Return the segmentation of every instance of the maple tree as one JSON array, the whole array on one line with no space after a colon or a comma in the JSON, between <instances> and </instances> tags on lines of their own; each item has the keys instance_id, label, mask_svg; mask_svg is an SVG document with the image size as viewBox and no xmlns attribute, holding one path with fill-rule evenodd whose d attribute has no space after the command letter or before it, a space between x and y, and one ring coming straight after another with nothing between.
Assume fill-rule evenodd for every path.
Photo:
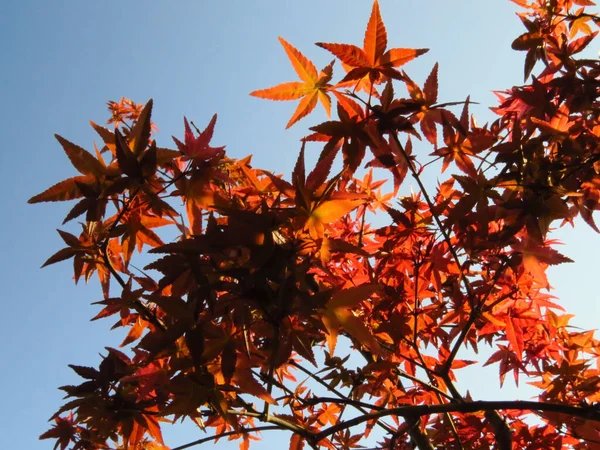
<instances>
[{"instance_id":1,"label":"maple tree","mask_svg":"<svg viewBox=\"0 0 600 450\"><path fill-rule=\"evenodd\" d=\"M56 440L55 449L163 449L161 425L188 418L211 435L177 448L182 449L223 437L238 439L243 450L267 430L288 430L291 450L325 447L332 449L361 448L373 431L380 449L600 449L600 343L591 332L569 327L570 316L549 292L548 266L571 261L556 250L551 226L572 224L577 215L598 232L592 213L600 207L600 61L576 58L596 35L600 18L589 11L590 0L512 0L525 10L518 14L527 30L513 42L513 49L525 52L525 84L498 93L497 120L481 127L469 113L470 100L438 104L438 65L421 86L399 68L427 50L388 48L387 33L375 0L362 45L317 43L340 61L346 75L333 83L334 61L319 73L311 61L284 39L279 39L300 80L253 92L253 96L276 100L301 100L287 127L310 114L320 100L328 115L335 100L337 118L313 126L303 141L291 180L251 166L250 156L236 161L211 144L217 116L201 132L185 120L183 141L174 137L175 149L159 147L153 136L152 101L141 105L125 99L108 103L114 130L92 123L103 143L93 154L60 136L56 137L79 175L60 182L30 199L30 203L78 199L64 222L85 216L79 232L58 231L66 245L43 264L73 260L75 281L98 275L104 293L96 319L110 318L128 331L120 349L108 348L98 368L70 366L84 380L79 385L61 387L69 399L52 418L54 424L40 438ZM540 389L537 401L476 401L456 386L461 367L498 364L501 384L508 374ZM423 173L441 159L441 180L434 192L423 184ZM491 358L479 361L460 359L467 348L476 351L483 345L493 348ZM309 171L304 164L305 146L322 145L317 165ZM382 192L383 181L374 180L373 167L389 171L394 192ZM423 140L433 148L429 160L413 153L413 139ZM142 271L130 264L136 250L155 257ZM408 176L419 189L401 198L397 193ZM166 244L156 228L172 229L179 237ZM342 171L330 174L341 152ZM361 355L358 367L347 364L351 355ZM363 164L370 169L362 176L356 172ZM176 210L182 199L186 210ZM396 92L405 87L408 97Z\"/></svg>"}]
</instances>

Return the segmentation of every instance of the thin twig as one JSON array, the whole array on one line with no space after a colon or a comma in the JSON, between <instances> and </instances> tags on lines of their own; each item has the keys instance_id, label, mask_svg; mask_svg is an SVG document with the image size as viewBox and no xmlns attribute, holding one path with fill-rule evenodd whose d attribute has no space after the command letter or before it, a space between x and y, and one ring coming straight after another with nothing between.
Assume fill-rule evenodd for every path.
<instances>
[{"instance_id":1,"label":"thin twig","mask_svg":"<svg viewBox=\"0 0 600 450\"><path fill-rule=\"evenodd\" d=\"M271 430L276 430L281 429L277 426L273 425L269 425L265 426L261 426L247 429L240 430L221 433L197 440L177 447L172 448L171 450L184 450L192 447L198 445L205 443L218 438L230 436L238 434L248 434L254 432L264 431Z\"/></svg>"},{"instance_id":2,"label":"thin twig","mask_svg":"<svg viewBox=\"0 0 600 450\"><path fill-rule=\"evenodd\" d=\"M368 407L372 409L378 409L373 405L366 405L361 402L357 402L350 399L342 393L336 389L330 386L321 378L299 365L295 361L290 364L297 368L303 372L316 382L320 384L328 390L338 396L342 403L350 404L363 414L367 414L367 410L363 407ZM388 433L393 433L393 430L390 426L383 422L377 421L377 425L378 425ZM318 400L325 397L320 397L314 400ZM307 403L311 402L311 400L307 400ZM332 399L335 400L339 403L338 399Z\"/></svg>"},{"instance_id":3,"label":"thin twig","mask_svg":"<svg viewBox=\"0 0 600 450\"><path fill-rule=\"evenodd\" d=\"M447 359L442 369L442 374L447 375L451 368L452 364L469 333L471 328L479 317L485 305L485 303L492 293L498 281L504 272L508 264L505 260L502 266L496 271L489 290L484 297L470 312L468 320L463 327L459 336L455 342ZM508 296L513 295L515 292L511 292Z\"/></svg>"},{"instance_id":4,"label":"thin twig","mask_svg":"<svg viewBox=\"0 0 600 450\"><path fill-rule=\"evenodd\" d=\"M458 268L460 269L462 266L460 259L453 245L450 237L437 214L435 214L435 206L428 193L417 171L414 166L412 161L406 152L398 137L395 133L390 133L390 135L398 147L403 156L413 177L416 181L432 214L434 220ZM461 271L461 279L467 293L467 297L472 307L474 307L474 295L470 284L466 276Z\"/></svg>"}]
</instances>

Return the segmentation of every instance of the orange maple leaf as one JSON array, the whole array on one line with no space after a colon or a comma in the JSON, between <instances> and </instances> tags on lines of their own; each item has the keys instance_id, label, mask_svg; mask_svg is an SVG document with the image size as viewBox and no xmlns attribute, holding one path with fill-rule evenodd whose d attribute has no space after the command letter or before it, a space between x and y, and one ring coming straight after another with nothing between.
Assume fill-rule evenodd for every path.
<instances>
[{"instance_id":1,"label":"orange maple leaf","mask_svg":"<svg viewBox=\"0 0 600 450\"><path fill-rule=\"evenodd\" d=\"M265 89L253 91L250 95L261 98L280 101L294 100L302 98L297 108L285 128L289 128L295 123L310 113L315 107L318 100L322 104L328 116L330 116L331 104L331 100L327 92L330 86L328 83L332 77L332 73L333 61L328 65L319 73L313 63L308 59L298 50L282 38L278 37L281 43L296 72L302 81L300 82L291 82L283 83L273 87Z\"/></svg>"},{"instance_id":2,"label":"orange maple leaf","mask_svg":"<svg viewBox=\"0 0 600 450\"><path fill-rule=\"evenodd\" d=\"M373 353L379 355L383 355L384 351L361 318L357 317L351 310L380 289L377 284L365 284L358 286L343 290L335 293L322 311L321 319L327 331L327 342L331 355L335 349L340 328L345 329L350 335Z\"/></svg>"},{"instance_id":3,"label":"orange maple leaf","mask_svg":"<svg viewBox=\"0 0 600 450\"><path fill-rule=\"evenodd\" d=\"M352 68L342 81L360 80L369 75L371 83L383 82L381 75L392 78L402 79L401 73L394 69L427 52L428 49L393 48L386 51L387 43L387 33L381 17L377 0L375 0L365 34L363 48L348 44L326 43L315 44L331 52L346 65Z\"/></svg>"},{"instance_id":4,"label":"orange maple leaf","mask_svg":"<svg viewBox=\"0 0 600 450\"><path fill-rule=\"evenodd\" d=\"M322 238L324 234L324 226L339 219L360 205L365 203L363 196L352 193L334 191L340 177L341 173L325 183L336 153L331 153L319 161L314 169L307 177L305 173L304 158L304 145L303 145L293 173L293 183L296 191L295 196L295 201L304 221L304 228L308 230L310 235L313 239Z\"/></svg>"},{"instance_id":5,"label":"orange maple leaf","mask_svg":"<svg viewBox=\"0 0 600 450\"><path fill-rule=\"evenodd\" d=\"M535 282L549 290L550 287L546 273L547 265L554 265L574 261L569 258L561 254L550 246L561 242L554 240L547 240L541 245L537 244L531 239L527 239L513 245L513 249L522 253L523 260L522 262L524 269L528 271L533 277Z\"/></svg>"}]
</instances>

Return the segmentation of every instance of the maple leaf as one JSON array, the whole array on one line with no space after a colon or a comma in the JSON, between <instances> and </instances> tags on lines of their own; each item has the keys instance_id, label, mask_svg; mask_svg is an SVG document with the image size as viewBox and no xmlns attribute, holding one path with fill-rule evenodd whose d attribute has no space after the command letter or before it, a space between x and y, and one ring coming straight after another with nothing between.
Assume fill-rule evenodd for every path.
<instances>
[{"instance_id":1,"label":"maple leaf","mask_svg":"<svg viewBox=\"0 0 600 450\"><path fill-rule=\"evenodd\" d=\"M505 327L506 337L517 359L521 362L524 348L523 332L517 321L510 317L505 322Z\"/></svg>"},{"instance_id":2,"label":"maple leaf","mask_svg":"<svg viewBox=\"0 0 600 450\"><path fill-rule=\"evenodd\" d=\"M337 153L341 144L342 151L344 158L344 164L346 175L350 175L356 171L365 155L366 145L368 140L366 132L364 130L365 120L365 114L362 108L354 101L349 98L334 91L338 100L337 111L340 121L327 121L310 128L314 133L304 138L302 142L311 141L325 141L328 143L322 152L326 153Z\"/></svg>"},{"instance_id":3,"label":"maple leaf","mask_svg":"<svg viewBox=\"0 0 600 450\"><path fill-rule=\"evenodd\" d=\"M334 93L338 93L345 89L350 89L354 93L364 92L368 96L375 98L380 98L380 94L376 88L376 85L372 83L369 77L365 76L359 80L353 80L341 81L335 84L332 89ZM342 62L341 64L346 73L350 72L354 68Z\"/></svg>"},{"instance_id":4,"label":"maple leaf","mask_svg":"<svg viewBox=\"0 0 600 450\"><path fill-rule=\"evenodd\" d=\"M364 176L363 180L355 180L355 182L360 191L364 192L368 199L367 207L370 211L375 212L379 209L383 209L386 207L390 206L389 201L395 196L397 192L382 194L380 187L387 181L384 180L373 181L373 172L372 167ZM366 166L377 166L372 162Z\"/></svg>"},{"instance_id":5,"label":"maple leaf","mask_svg":"<svg viewBox=\"0 0 600 450\"><path fill-rule=\"evenodd\" d=\"M207 161L221 159L225 153L224 151L225 147L212 147L209 145L213 135L217 118L217 114L215 114L205 129L196 137L191 129L187 119L184 116L184 122L185 130L183 143L176 138L172 137L178 148L183 155L182 161L190 160L197 164Z\"/></svg>"},{"instance_id":6,"label":"maple leaf","mask_svg":"<svg viewBox=\"0 0 600 450\"><path fill-rule=\"evenodd\" d=\"M368 348L372 353L382 355L384 352L379 343L364 324L362 320L353 313L352 309L379 290L379 286L374 284L367 284L355 287L336 292L328 302L322 316L322 320L327 330L327 340L330 352L332 355L336 345L339 328L342 327L354 338L361 344Z\"/></svg>"},{"instance_id":7,"label":"maple leaf","mask_svg":"<svg viewBox=\"0 0 600 450\"><path fill-rule=\"evenodd\" d=\"M446 146L436 149L431 155L442 156L443 158L442 172L444 172L450 163L454 162L459 169L473 178L477 178L477 172L471 157L479 151L472 138L468 133L468 110L469 98L467 97L459 123L457 124L458 130L444 119L443 136Z\"/></svg>"},{"instance_id":8,"label":"maple leaf","mask_svg":"<svg viewBox=\"0 0 600 450\"><path fill-rule=\"evenodd\" d=\"M124 347L140 338L147 327L148 323L139 317L138 317L133 324L124 340L120 345L120 347Z\"/></svg>"},{"instance_id":9,"label":"maple leaf","mask_svg":"<svg viewBox=\"0 0 600 450\"><path fill-rule=\"evenodd\" d=\"M217 191L216 187L211 182L211 176L215 175L216 170L205 170L204 171L198 170L193 172L190 178L184 180L182 192L183 190L186 206L187 216L190 223L190 231L194 234L200 234L202 231L202 218L205 211L217 207L228 207L227 203Z\"/></svg>"},{"instance_id":10,"label":"maple leaf","mask_svg":"<svg viewBox=\"0 0 600 450\"><path fill-rule=\"evenodd\" d=\"M81 175L67 179L56 184L39 194L28 200L28 203L33 203L53 201L64 201L79 198L85 195L85 187L94 185L107 174L107 169L101 158L97 159L90 153L81 147L65 139L56 133L54 137L58 140L70 161L75 168Z\"/></svg>"},{"instance_id":11,"label":"maple leaf","mask_svg":"<svg viewBox=\"0 0 600 450\"><path fill-rule=\"evenodd\" d=\"M245 368L237 367L235 372L233 381L246 392L272 405L278 404L275 400L264 388L260 383L256 381L250 370Z\"/></svg>"},{"instance_id":12,"label":"maple leaf","mask_svg":"<svg viewBox=\"0 0 600 450\"><path fill-rule=\"evenodd\" d=\"M116 159L116 139L115 132L110 130L91 121L90 124L98 134L102 140L104 144L101 149L96 151L98 159L102 160L100 154L110 151ZM156 161L158 165L162 166L170 162L181 155L179 151L163 148L156 148ZM108 166L107 171L110 175L116 175L115 166L116 165L112 164ZM150 121L150 127L154 130L154 124Z\"/></svg>"},{"instance_id":13,"label":"maple leaf","mask_svg":"<svg viewBox=\"0 0 600 450\"><path fill-rule=\"evenodd\" d=\"M434 145L437 145L437 134L436 123L443 125L444 117L452 113L434 106L437 102L438 92L438 64L436 63L426 80L423 89L422 89L407 76L405 75L405 82L412 100L420 106L420 110L412 116L412 121L419 122L421 130L428 141Z\"/></svg>"},{"instance_id":14,"label":"maple leaf","mask_svg":"<svg viewBox=\"0 0 600 450\"><path fill-rule=\"evenodd\" d=\"M537 244L533 239L527 239L513 245L513 249L522 253L522 263L525 269L533 276L535 281L544 287L548 289L550 288L546 273L546 269L548 265L554 265L574 261L563 255L551 247L551 245L559 243L559 241L553 240L547 240L541 245Z\"/></svg>"},{"instance_id":15,"label":"maple leaf","mask_svg":"<svg viewBox=\"0 0 600 450\"><path fill-rule=\"evenodd\" d=\"M122 224L118 229L123 233L121 239L121 248L123 252L125 266L127 266L136 247L141 254L143 245L145 244L151 247L158 247L164 245L162 239L151 229L163 226L173 224L173 220L149 214L147 210L147 203L143 200L136 198L130 204L128 211L120 217ZM115 221L118 216L112 217Z\"/></svg>"},{"instance_id":16,"label":"maple leaf","mask_svg":"<svg viewBox=\"0 0 600 450\"><path fill-rule=\"evenodd\" d=\"M325 405L318 411L318 417L317 419L320 424L325 425L329 424L334 425L337 423L338 415L341 409L339 406L334 403L329 404Z\"/></svg>"},{"instance_id":17,"label":"maple leaf","mask_svg":"<svg viewBox=\"0 0 600 450\"><path fill-rule=\"evenodd\" d=\"M83 175L92 175L96 177L100 177L106 173L106 166L91 154L84 149L69 141L63 138L59 135L55 134L56 139L58 140L74 167Z\"/></svg>"},{"instance_id":18,"label":"maple leaf","mask_svg":"<svg viewBox=\"0 0 600 450\"><path fill-rule=\"evenodd\" d=\"M65 450L74 437L76 429L72 412L67 418L57 417L55 419L55 425L51 429L40 435L39 439L57 439L54 449L60 447L61 450Z\"/></svg>"},{"instance_id":19,"label":"maple leaf","mask_svg":"<svg viewBox=\"0 0 600 450\"><path fill-rule=\"evenodd\" d=\"M384 167L390 170L393 176L394 184L394 189L393 194L396 195L408 172L408 164L404 155L393 138L389 137L389 142L381 134L377 132L375 123L371 123L367 129L371 142L370 147L375 159L367 164L367 167ZM403 152L410 158L412 158L412 143L409 138Z\"/></svg>"},{"instance_id":20,"label":"maple leaf","mask_svg":"<svg viewBox=\"0 0 600 450\"><path fill-rule=\"evenodd\" d=\"M360 195L333 191L339 180L340 174L332 178L329 182L325 183L326 178L332 165L335 154L330 154L319 161L311 173L306 178L304 163L304 145L303 145L293 173L294 186L296 190L295 200L298 208L305 220L304 225L309 231L310 236L314 239L323 237L325 224L335 221L348 213L364 202Z\"/></svg>"},{"instance_id":21,"label":"maple leaf","mask_svg":"<svg viewBox=\"0 0 600 450\"><path fill-rule=\"evenodd\" d=\"M123 345L132 344L131 357L111 348L99 367L70 366L84 381L76 386L62 386L69 399L52 418L57 424L40 437L55 439L55 448L165 448L159 422L188 418L218 436L239 440L241 450L247 450L256 430L276 428L291 432L290 450L302 450L306 442L331 448L359 448L376 424L390 433L381 445L407 449L409 436L419 448L589 448L584 439L598 439L597 418L600 343L591 332L574 331L568 316L553 313L560 308L541 288L548 288L547 265L570 261L545 240L554 219L572 222L578 210L588 223L600 204L600 161L597 154L600 126L593 108L599 71L597 62L572 58L591 42L596 16L571 7L591 4L590 0L513 1L530 9L524 22L528 30L513 46L527 51L526 68L541 57L547 69L529 85L502 92L497 121L479 128L465 103L460 120L444 108L458 103L437 104L438 72L437 63L421 88L396 68L425 50L387 49L387 35L375 0L362 47L337 44L321 44L340 58L347 73L345 81L330 87L332 62L319 76L313 64L286 41L279 39L301 81L260 91L278 100L301 100L289 126L311 111L320 99L328 112L331 92L336 98L339 119L318 124L303 142L290 182L250 166L250 158L226 159L223 147L211 148L216 114L202 132L184 118L185 136L175 150L159 149L151 138L151 101L142 106L126 100L110 103L114 124L133 121L114 131L92 124L104 144L94 155L61 137L57 138L78 174L33 198L31 202L83 197L67 215L68 220L88 212L81 236L59 231L66 246L48 259L45 265L73 258L76 279L98 273L104 295L103 308L94 319L119 315L114 327L128 328ZM498 413L479 410L468 392L463 396L452 387L457 370L475 362L456 358L470 345L476 353L481 341L498 347L484 365L499 362L501 384L508 372L536 377L541 408L566 409L574 415L548 412L542 425L528 425L529 413L515 402ZM424 170L433 167L396 136L400 131L417 136L416 122L446 167L453 162L465 173L440 182L435 198L423 182ZM395 192L383 196L370 170L361 181L351 177L365 156L366 145L375 155L369 166L390 169ZM134 276L127 267L135 248L162 256L144 267L159 274ZM420 192L398 198L397 210L388 206L411 167ZM307 140L325 144L311 173L305 167L304 144ZM372 213L384 209L394 224L373 231ZM153 229L167 224L181 235L165 245ZM181 197L193 237L168 202ZM391 78L401 79L411 97L396 98ZM449 407L455 430L438 414L427 410ZM355 407L362 413L352 421L340 418L347 407ZM342 172L329 176L339 151L344 157ZM338 395L337 400L311 388L313 381ZM352 343L336 350L342 355L333 356L339 334ZM122 289L119 296L108 296L111 278ZM445 148L437 148L437 124L442 125ZM413 424L412 409L425 411L420 424ZM349 430L363 421L367 427L354 436ZM105 205L115 208L114 215L104 221ZM298 380L292 370L300 370L312 380ZM386 418L398 406L407 412ZM101 153L109 151L113 159L106 164ZM357 348L365 360L351 358ZM362 90L369 96L365 102L356 94ZM379 94L376 84L388 81Z\"/></svg>"},{"instance_id":22,"label":"maple leaf","mask_svg":"<svg viewBox=\"0 0 600 450\"><path fill-rule=\"evenodd\" d=\"M328 84L332 77L333 62L328 65L319 73L313 63L308 59L298 50L281 37L278 38L292 64L294 69L302 81L285 83L269 88L251 92L250 95L260 98L281 101L302 99L285 128L289 128L295 123L310 113L315 107L319 100L322 104L328 116L330 116L331 102L330 98L327 92L331 86Z\"/></svg>"},{"instance_id":23,"label":"maple leaf","mask_svg":"<svg viewBox=\"0 0 600 450\"><path fill-rule=\"evenodd\" d=\"M119 102L112 101L108 101L107 104L108 109L111 113L111 118L107 120L107 124L111 124L117 127L125 123L126 120L137 120L145 106L141 104L137 104L128 98L122 97Z\"/></svg>"},{"instance_id":24,"label":"maple leaf","mask_svg":"<svg viewBox=\"0 0 600 450\"><path fill-rule=\"evenodd\" d=\"M73 165L82 175L64 180L30 199L28 203L68 200L85 197L73 207L64 220L65 223L85 213L87 222L99 221L104 215L109 198L122 192L132 184L137 185L144 179L153 177L157 169L158 161L156 145L153 140L150 144L152 99L136 114L136 121L128 132L126 138L118 129L113 133L92 123L93 126L113 152L114 160L107 167L100 152L96 148L96 157L82 148L58 135L55 135ZM164 153L160 156L165 162L173 157ZM146 193L151 196L151 190L147 189Z\"/></svg>"},{"instance_id":25,"label":"maple leaf","mask_svg":"<svg viewBox=\"0 0 600 450\"><path fill-rule=\"evenodd\" d=\"M555 114L549 122L535 117L531 117L531 121L539 127L541 131L548 133L552 136L557 136L563 138L563 139L569 137L570 128L575 124L570 120L569 113L569 109L565 103L558 108Z\"/></svg>"},{"instance_id":26,"label":"maple leaf","mask_svg":"<svg viewBox=\"0 0 600 450\"><path fill-rule=\"evenodd\" d=\"M304 446L305 440L303 437L298 434L295 433L291 435L290 441L289 450L303 450Z\"/></svg>"},{"instance_id":27,"label":"maple leaf","mask_svg":"<svg viewBox=\"0 0 600 450\"><path fill-rule=\"evenodd\" d=\"M352 80L360 80L368 76L372 84L382 82L382 75L391 78L402 79L402 75L396 68L427 52L428 49L393 48L386 51L387 43L387 33L380 14L378 1L374 0L371 15L365 33L363 48L348 44L326 43L315 44L329 51L345 64L352 68L341 82Z\"/></svg>"},{"instance_id":28,"label":"maple leaf","mask_svg":"<svg viewBox=\"0 0 600 450\"><path fill-rule=\"evenodd\" d=\"M139 115L135 120L135 122L128 134L128 141L131 150L136 157L139 157L150 142L150 139L152 127L150 118L151 116L153 104L153 100L151 98L144 106Z\"/></svg>"},{"instance_id":29,"label":"maple leaf","mask_svg":"<svg viewBox=\"0 0 600 450\"><path fill-rule=\"evenodd\" d=\"M98 302L94 302L93 304L97 304L106 305L96 316L91 319L92 321L107 317L117 313L121 313L121 325L125 325L128 323L129 317L133 317L130 313L130 309L140 302L140 297L143 293L143 289L139 289L132 291L131 286L132 283L130 279L123 290L120 297L106 299Z\"/></svg>"},{"instance_id":30,"label":"maple leaf","mask_svg":"<svg viewBox=\"0 0 600 450\"><path fill-rule=\"evenodd\" d=\"M68 259L77 255L89 253L93 250L93 246L87 246L78 238L70 233L61 230L57 230L63 240L69 247L60 250L45 261L41 268Z\"/></svg>"},{"instance_id":31,"label":"maple leaf","mask_svg":"<svg viewBox=\"0 0 600 450\"><path fill-rule=\"evenodd\" d=\"M80 185L94 182L94 177L86 176L77 176L62 181L52 186L41 193L31 197L28 201L30 204L42 202L46 202L63 201L75 199L83 197L83 194L80 189Z\"/></svg>"}]
</instances>

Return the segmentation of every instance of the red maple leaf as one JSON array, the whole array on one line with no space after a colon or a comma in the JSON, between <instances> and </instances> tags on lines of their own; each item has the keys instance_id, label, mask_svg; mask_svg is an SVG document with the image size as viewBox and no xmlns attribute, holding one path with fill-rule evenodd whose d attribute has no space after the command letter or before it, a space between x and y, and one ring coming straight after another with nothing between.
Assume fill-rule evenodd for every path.
<instances>
[{"instance_id":1,"label":"red maple leaf","mask_svg":"<svg viewBox=\"0 0 600 450\"><path fill-rule=\"evenodd\" d=\"M315 44L329 51L333 54L351 69L342 82L353 80L361 80L368 75L372 83L379 83L383 81L382 76L393 78L402 79L402 75L396 68L427 52L428 49L393 48L386 51L387 43L387 33L380 14L378 2L375 0L365 34L363 48L348 44L326 43Z\"/></svg>"},{"instance_id":2,"label":"red maple leaf","mask_svg":"<svg viewBox=\"0 0 600 450\"><path fill-rule=\"evenodd\" d=\"M201 133L198 129L198 137L195 136L186 118L184 118L185 129L184 140L184 144L173 136L173 139L183 155L183 160L190 160L197 164L208 160L221 159L224 155L225 146L219 147L212 147L209 145L213 135L217 117L216 113L212 118L207 127Z\"/></svg>"}]
</instances>

